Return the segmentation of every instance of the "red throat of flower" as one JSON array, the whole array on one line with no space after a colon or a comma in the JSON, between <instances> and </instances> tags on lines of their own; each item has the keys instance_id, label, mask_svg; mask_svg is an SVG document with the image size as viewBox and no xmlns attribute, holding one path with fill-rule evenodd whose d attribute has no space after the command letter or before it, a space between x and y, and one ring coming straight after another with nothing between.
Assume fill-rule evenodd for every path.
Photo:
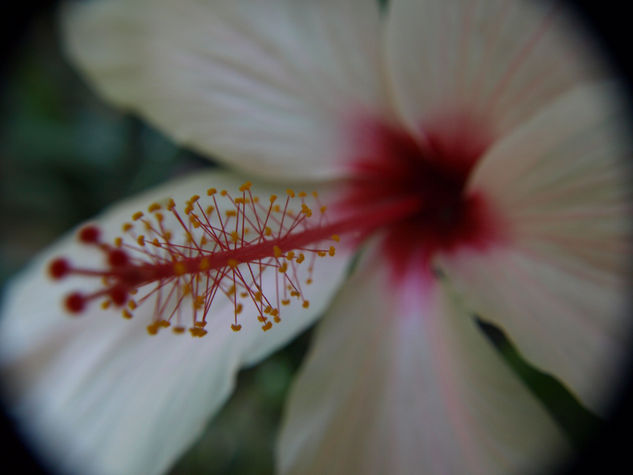
<instances>
[{"instance_id":1,"label":"red throat of flower","mask_svg":"<svg viewBox=\"0 0 633 475\"><path fill-rule=\"evenodd\" d=\"M79 231L77 240L103 254L105 269L79 268L63 257L52 260L48 273L55 279L76 276L101 279L104 287L91 293L73 292L65 298L65 307L69 313L81 314L93 300L101 300L102 307L119 306L124 318L132 318L134 310L141 305L153 305L154 320L147 327L149 334L156 334L161 328L171 326L175 334L186 331L185 313L192 316L189 331L194 336L205 336L207 319L217 298L224 297L233 305L232 329L239 332L241 315L246 305L255 310L255 317L265 331L281 321L281 309L295 301L306 309L309 305L303 286L311 284L316 259L334 256L341 237L352 246L376 231L384 232L382 251L398 277L412 264L428 270L432 255L466 245L483 246L497 235L483 196L465 193L466 179L483 149L475 141L447 142L442 135L427 134L425 143L421 143L405 133L385 126L374 126L367 137L370 153L360 155L354 166L354 176L330 208L331 217L317 194L296 193L288 189L284 200L272 195L263 200L252 192L250 182L240 186L240 195L234 198L226 191L207 190L206 203L197 195L191 197L180 212L173 200L150 204L146 213L139 211L122 228L125 238L118 236L111 245L102 241L99 227L89 225ZM272 288L264 278L264 272L275 275Z\"/></svg>"}]
</instances>

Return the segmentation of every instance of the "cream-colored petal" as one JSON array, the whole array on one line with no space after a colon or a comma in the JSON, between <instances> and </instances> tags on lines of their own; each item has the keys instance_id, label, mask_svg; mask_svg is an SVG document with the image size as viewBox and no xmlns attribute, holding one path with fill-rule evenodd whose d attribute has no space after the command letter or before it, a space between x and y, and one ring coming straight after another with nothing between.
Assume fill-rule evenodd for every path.
<instances>
[{"instance_id":1,"label":"cream-colored petal","mask_svg":"<svg viewBox=\"0 0 633 475\"><path fill-rule=\"evenodd\" d=\"M506 365L476 326L472 316L457 307L438 283L416 269L395 282L381 257L366 262L345 285L320 325L311 351L292 389L278 446L278 467L282 473L310 474L389 473L469 474L520 473L539 469L561 457L565 446L560 433L542 407Z\"/></svg>"},{"instance_id":2,"label":"cream-colored petal","mask_svg":"<svg viewBox=\"0 0 633 475\"><path fill-rule=\"evenodd\" d=\"M159 473L165 470L198 436L209 419L229 395L238 369L262 358L312 323L321 313L344 278L346 265L345 252L337 253L337 258L320 259L315 267L314 284L303 289L311 304L308 310L295 303L282 309L282 321L267 332L262 331L253 309L245 302L241 320L243 327L239 333L232 332L233 304L227 299L216 298L208 318L207 335L201 339L174 334L166 329L151 337L145 329L155 316L151 301L137 308L131 321L122 319L119 311L101 309L97 303L75 319L61 309L62 296L71 289L89 290L96 287L84 278L70 278L58 283L52 283L44 273L50 259L61 254L84 267L101 267L100 254L76 243L73 237L66 237L45 252L8 288L0 321L0 369L8 392L5 403L34 449L56 468L80 474L104 474ZM105 238L112 238L132 213L157 200L170 196L181 203L195 193L202 195L210 185L235 190L244 179L226 172L202 172L170 183L114 206L94 221L104 229ZM264 273L263 287L274 287L275 268ZM182 323L190 326L191 309L182 306ZM257 183L252 190L268 193L274 190L269 184ZM174 240L179 238L174 224Z\"/></svg>"},{"instance_id":3,"label":"cream-colored petal","mask_svg":"<svg viewBox=\"0 0 633 475\"><path fill-rule=\"evenodd\" d=\"M580 87L564 95L493 148L474 172L468 188L485 194L505 221L510 231L510 241L491 248L487 253L465 251L440 259L439 266L459 289L473 310L504 328L526 358L539 367L559 377L593 410L604 412L618 378L619 364L629 351L632 330L627 309L630 292L628 271L633 251L631 244L630 146L624 136L625 116L610 85Z\"/></svg>"},{"instance_id":4,"label":"cream-colored petal","mask_svg":"<svg viewBox=\"0 0 633 475\"><path fill-rule=\"evenodd\" d=\"M602 73L595 57L592 44L580 36L580 27L570 20L562 2L540 2L528 0L392 0L389 12L387 30L387 58L396 104L405 122L416 132L440 119L454 122L456 118L474 120L481 133L500 136L571 86Z\"/></svg>"},{"instance_id":5,"label":"cream-colored petal","mask_svg":"<svg viewBox=\"0 0 633 475\"><path fill-rule=\"evenodd\" d=\"M379 53L380 35L378 3L364 0L232 0L196 1L99 0L70 6L62 17L68 54L107 99L143 115L179 142L260 176L309 178L330 177L343 171L351 144L350 124L360 115L382 115L385 103Z\"/></svg>"}]
</instances>

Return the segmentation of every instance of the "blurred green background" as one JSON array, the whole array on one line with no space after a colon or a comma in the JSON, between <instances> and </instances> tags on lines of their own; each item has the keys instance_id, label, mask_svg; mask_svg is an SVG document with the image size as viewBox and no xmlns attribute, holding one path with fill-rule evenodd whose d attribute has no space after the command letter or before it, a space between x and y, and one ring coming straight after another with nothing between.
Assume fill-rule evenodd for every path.
<instances>
[{"instance_id":1,"label":"blurred green background","mask_svg":"<svg viewBox=\"0 0 633 475\"><path fill-rule=\"evenodd\" d=\"M53 9L35 17L16 50L3 78L0 128L0 287L19 271L34 255L78 223L91 217L113 202L193 169L213 166L209 160L177 147L161 134L137 119L116 111L96 97L66 61L60 50ZM224 408L214 419L203 436L172 469L171 474L219 473L248 474L271 474L273 467L273 449L283 404L292 378L307 348L310 337L308 333L255 368L243 371L239 377L237 390ZM576 444L580 446L598 422L592 415L583 410L555 380L533 370L515 353L511 345L498 330L482 322L482 328L523 378L551 410Z\"/></svg>"}]
</instances>

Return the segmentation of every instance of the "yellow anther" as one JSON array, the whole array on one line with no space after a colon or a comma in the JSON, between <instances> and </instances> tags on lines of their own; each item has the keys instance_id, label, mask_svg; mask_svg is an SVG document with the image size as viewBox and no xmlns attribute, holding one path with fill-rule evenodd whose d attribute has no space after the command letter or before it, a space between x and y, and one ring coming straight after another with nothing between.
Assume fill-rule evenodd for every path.
<instances>
[{"instance_id":1,"label":"yellow anther","mask_svg":"<svg viewBox=\"0 0 633 475\"><path fill-rule=\"evenodd\" d=\"M306 193L302 191L303 192L299 192L298 195L299 197L303 198L307 196L307 194Z\"/></svg>"},{"instance_id":2,"label":"yellow anther","mask_svg":"<svg viewBox=\"0 0 633 475\"><path fill-rule=\"evenodd\" d=\"M109 308L111 305L111 301L109 300L103 300L105 301L101 302L101 308L105 310Z\"/></svg>"},{"instance_id":3,"label":"yellow anther","mask_svg":"<svg viewBox=\"0 0 633 475\"><path fill-rule=\"evenodd\" d=\"M144 216L144 213L142 211L138 211L132 215L132 219L135 221L137 221Z\"/></svg>"},{"instance_id":4,"label":"yellow anther","mask_svg":"<svg viewBox=\"0 0 633 475\"><path fill-rule=\"evenodd\" d=\"M287 189L286 192L289 197L294 198L295 196L295 192L291 189Z\"/></svg>"},{"instance_id":5,"label":"yellow anther","mask_svg":"<svg viewBox=\"0 0 633 475\"><path fill-rule=\"evenodd\" d=\"M290 292L290 295L293 297L299 297L301 296L300 292L296 291L294 291L294 290Z\"/></svg>"},{"instance_id":6,"label":"yellow anther","mask_svg":"<svg viewBox=\"0 0 633 475\"><path fill-rule=\"evenodd\" d=\"M285 306L288 306L290 304L290 300L288 299L283 299L282 301L281 299L281 304Z\"/></svg>"},{"instance_id":7,"label":"yellow anther","mask_svg":"<svg viewBox=\"0 0 633 475\"><path fill-rule=\"evenodd\" d=\"M171 240L172 236L172 233L168 230L164 232L164 236L165 241L167 241Z\"/></svg>"},{"instance_id":8,"label":"yellow anther","mask_svg":"<svg viewBox=\"0 0 633 475\"><path fill-rule=\"evenodd\" d=\"M145 220L143 220L144 226L145 231L150 232L151 232L152 228L152 226L150 222Z\"/></svg>"},{"instance_id":9,"label":"yellow anther","mask_svg":"<svg viewBox=\"0 0 633 475\"><path fill-rule=\"evenodd\" d=\"M173 199L171 198L169 198L166 206L168 210L172 211L175 207L175 203Z\"/></svg>"},{"instance_id":10,"label":"yellow anther","mask_svg":"<svg viewBox=\"0 0 633 475\"><path fill-rule=\"evenodd\" d=\"M235 210L225 210L227 211L225 213L227 217L233 217L237 216L237 211Z\"/></svg>"},{"instance_id":11,"label":"yellow anther","mask_svg":"<svg viewBox=\"0 0 633 475\"><path fill-rule=\"evenodd\" d=\"M239 197L237 199L236 197L234 201L235 203L236 204L244 204L245 202L245 200L243 198Z\"/></svg>"},{"instance_id":12,"label":"yellow anther","mask_svg":"<svg viewBox=\"0 0 633 475\"><path fill-rule=\"evenodd\" d=\"M320 211L322 214L326 212L327 208L328 207L324 205L320 207Z\"/></svg>"},{"instance_id":13,"label":"yellow anther","mask_svg":"<svg viewBox=\"0 0 633 475\"><path fill-rule=\"evenodd\" d=\"M235 307L235 312L234 312L236 315L241 313L243 309L243 305L240 303L238 303Z\"/></svg>"},{"instance_id":14,"label":"yellow anther","mask_svg":"<svg viewBox=\"0 0 633 475\"><path fill-rule=\"evenodd\" d=\"M207 195L210 196L211 196L217 193L217 192L216 188L211 188L207 189Z\"/></svg>"},{"instance_id":15,"label":"yellow anther","mask_svg":"<svg viewBox=\"0 0 633 475\"><path fill-rule=\"evenodd\" d=\"M194 326L198 328L202 328L206 327L207 323L206 321L199 321L199 320L194 322Z\"/></svg>"},{"instance_id":16,"label":"yellow anther","mask_svg":"<svg viewBox=\"0 0 633 475\"><path fill-rule=\"evenodd\" d=\"M335 234L331 236L331 239L335 241L336 242L340 242L340 236L336 234Z\"/></svg>"},{"instance_id":17,"label":"yellow anther","mask_svg":"<svg viewBox=\"0 0 633 475\"><path fill-rule=\"evenodd\" d=\"M177 262L173 264L173 270L175 274L179 276L184 274L186 270L185 266L184 264L180 262Z\"/></svg>"},{"instance_id":18,"label":"yellow anther","mask_svg":"<svg viewBox=\"0 0 633 475\"><path fill-rule=\"evenodd\" d=\"M330 246L329 250L328 251L329 256L334 256L335 254L335 248L334 246Z\"/></svg>"},{"instance_id":19,"label":"yellow anther","mask_svg":"<svg viewBox=\"0 0 633 475\"><path fill-rule=\"evenodd\" d=\"M127 304L127 306L130 308L128 309L135 310L137 308L137 304L134 299L130 299Z\"/></svg>"},{"instance_id":20,"label":"yellow anther","mask_svg":"<svg viewBox=\"0 0 633 475\"><path fill-rule=\"evenodd\" d=\"M122 224L122 230L123 232L127 232L131 230L133 227L134 226L130 223L126 222Z\"/></svg>"},{"instance_id":21,"label":"yellow anther","mask_svg":"<svg viewBox=\"0 0 633 475\"><path fill-rule=\"evenodd\" d=\"M207 215L211 215L215 209L213 205L212 207L211 205L207 207L205 211Z\"/></svg>"},{"instance_id":22,"label":"yellow anther","mask_svg":"<svg viewBox=\"0 0 633 475\"><path fill-rule=\"evenodd\" d=\"M302 203L301 208L302 208L301 210L306 216L311 217L312 215L312 210L304 203Z\"/></svg>"},{"instance_id":23,"label":"yellow anther","mask_svg":"<svg viewBox=\"0 0 633 475\"><path fill-rule=\"evenodd\" d=\"M121 237L116 237L114 241L114 245L117 247L121 247L123 242Z\"/></svg>"},{"instance_id":24,"label":"yellow anther","mask_svg":"<svg viewBox=\"0 0 633 475\"><path fill-rule=\"evenodd\" d=\"M161 213L156 212L154 216L157 222L162 223L164 219L164 215Z\"/></svg>"},{"instance_id":25,"label":"yellow anther","mask_svg":"<svg viewBox=\"0 0 633 475\"><path fill-rule=\"evenodd\" d=\"M199 309L203 307L205 302L205 301L204 297L199 295L199 296L196 297L194 301L194 308Z\"/></svg>"},{"instance_id":26,"label":"yellow anther","mask_svg":"<svg viewBox=\"0 0 633 475\"><path fill-rule=\"evenodd\" d=\"M230 233L231 239L231 240L233 243L237 243L239 240L239 235L237 231L233 231Z\"/></svg>"},{"instance_id":27,"label":"yellow anther","mask_svg":"<svg viewBox=\"0 0 633 475\"><path fill-rule=\"evenodd\" d=\"M138 289L131 289L127 292L131 295L136 295L138 291Z\"/></svg>"},{"instance_id":28,"label":"yellow anther","mask_svg":"<svg viewBox=\"0 0 633 475\"><path fill-rule=\"evenodd\" d=\"M313 283L313 280L310 278L309 277L306 281L306 284L309 285Z\"/></svg>"},{"instance_id":29,"label":"yellow anther","mask_svg":"<svg viewBox=\"0 0 633 475\"><path fill-rule=\"evenodd\" d=\"M198 201L200 197L200 196L196 194L196 195L191 196L189 200L189 204L192 204Z\"/></svg>"},{"instance_id":30,"label":"yellow anther","mask_svg":"<svg viewBox=\"0 0 633 475\"><path fill-rule=\"evenodd\" d=\"M220 193L222 197L223 195L223 197L228 195L228 194L227 190L221 190L221 192Z\"/></svg>"},{"instance_id":31,"label":"yellow anther","mask_svg":"<svg viewBox=\"0 0 633 475\"><path fill-rule=\"evenodd\" d=\"M198 265L199 270L205 270L209 269L210 265L210 262L208 258L207 257L203 257L200 261Z\"/></svg>"},{"instance_id":32,"label":"yellow anther","mask_svg":"<svg viewBox=\"0 0 633 475\"><path fill-rule=\"evenodd\" d=\"M281 318L277 315L275 315L274 318L273 318L276 323L280 323L281 322Z\"/></svg>"},{"instance_id":33,"label":"yellow anther","mask_svg":"<svg viewBox=\"0 0 633 475\"><path fill-rule=\"evenodd\" d=\"M273 310L271 306L269 305L264 309L264 313L266 314L270 314L272 311Z\"/></svg>"},{"instance_id":34,"label":"yellow anther","mask_svg":"<svg viewBox=\"0 0 633 475\"><path fill-rule=\"evenodd\" d=\"M277 195L272 194L269 199L270 203L273 204L277 199Z\"/></svg>"},{"instance_id":35,"label":"yellow anther","mask_svg":"<svg viewBox=\"0 0 633 475\"><path fill-rule=\"evenodd\" d=\"M261 302L262 300L262 295L261 291L256 291L253 298L257 302Z\"/></svg>"},{"instance_id":36,"label":"yellow anther","mask_svg":"<svg viewBox=\"0 0 633 475\"><path fill-rule=\"evenodd\" d=\"M259 203L260 199L259 196L255 196L253 197L253 201L255 204Z\"/></svg>"},{"instance_id":37,"label":"yellow anther","mask_svg":"<svg viewBox=\"0 0 633 475\"><path fill-rule=\"evenodd\" d=\"M160 247L161 245L158 239L159 238L155 238L152 240L152 244L156 247Z\"/></svg>"},{"instance_id":38,"label":"yellow anther","mask_svg":"<svg viewBox=\"0 0 633 475\"><path fill-rule=\"evenodd\" d=\"M139 235L137 238L137 242L139 246L145 246L145 239L144 235Z\"/></svg>"},{"instance_id":39,"label":"yellow anther","mask_svg":"<svg viewBox=\"0 0 633 475\"><path fill-rule=\"evenodd\" d=\"M231 324L231 329L235 332L237 332L241 330L242 326L241 324Z\"/></svg>"},{"instance_id":40,"label":"yellow anther","mask_svg":"<svg viewBox=\"0 0 633 475\"><path fill-rule=\"evenodd\" d=\"M252 185L253 184L249 181L246 182L240 186L239 190L243 192L244 192L250 189Z\"/></svg>"},{"instance_id":41,"label":"yellow anther","mask_svg":"<svg viewBox=\"0 0 633 475\"><path fill-rule=\"evenodd\" d=\"M148 206L148 212L152 213L153 212L160 210L162 207L159 203L155 202Z\"/></svg>"},{"instance_id":42,"label":"yellow anther","mask_svg":"<svg viewBox=\"0 0 633 475\"><path fill-rule=\"evenodd\" d=\"M242 292L239 294L241 298L245 298L248 297L249 293L248 295L248 292Z\"/></svg>"},{"instance_id":43,"label":"yellow anther","mask_svg":"<svg viewBox=\"0 0 633 475\"><path fill-rule=\"evenodd\" d=\"M268 321L262 326L262 330L265 331L267 331L271 329L272 327L272 322Z\"/></svg>"},{"instance_id":44,"label":"yellow anther","mask_svg":"<svg viewBox=\"0 0 633 475\"><path fill-rule=\"evenodd\" d=\"M182 289L183 295L189 295L191 292L191 288L190 284L185 284Z\"/></svg>"},{"instance_id":45,"label":"yellow anther","mask_svg":"<svg viewBox=\"0 0 633 475\"><path fill-rule=\"evenodd\" d=\"M274 316L272 317L277 317L279 314L279 310L275 308L273 310L272 308L271 314Z\"/></svg>"},{"instance_id":46,"label":"yellow anther","mask_svg":"<svg viewBox=\"0 0 633 475\"><path fill-rule=\"evenodd\" d=\"M236 290L235 285L231 285L228 290L227 293L228 296L232 296L235 292Z\"/></svg>"},{"instance_id":47,"label":"yellow anther","mask_svg":"<svg viewBox=\"0 0 633 475\"><path fill-rule=\"evenodd\" d=\"M161 327L165 327L165 328L170 326L171 325L169 321L163 319L157 322L157 325Z\"/></svg>"},{"instance_id":48,"label":"yellow anther","mask_svg":"<svg viewBox=\"0 0 633 475\"><path fill-rule=\"evenodd\" d=\"M277 213L281 212L281 209L279 205L274 205L273 207L273 211Z\"/></svg>"},{"instance_id":49,"label":"yellow anther","mask_svg":"<svg viewBox=\"0 0 633 475\"><path fill-rule=\"evenodd\" d=\"M296 261L298 264L302 263L305 259L305 257L303 253L300 253L296 260Z\"/></svg>"},{"instance_id":50,"label":"yellow anther","mask_svg":"<svg viewBox=\"0 0 633 475\"><path fill-rule=\"evenodd\" d=\"M278 270L280 273L284 273L286 272L288 267L286 262L283 262L281 266L278 269Z\"/></svg>"},{"instance_id":51,"label":"yellow anther","mask_svg":"<svg viewBox=\"0 0 633 475\"><path fill-rule=\"evenodd\" d=\"M291 260L293 259L295 255L294 251L291 251L287 252L285 257L289 260Z\"/></svg>"},{"instance_id":52,"label":"yellow anther","mask_svg":"<svg viewBox=\"0 0 633 475\"><path fill-rule=\"evenodd\" d=\"M154 322L146 327L147 331L150 335L155 335L158 333L159 327L156 322Z\"/></svg>"},{"instance_id":53,"label":"yellow anther","mask_svg":"<svg viewBox=\"0 0 633 475\"><path fill-rule=\"evenodd\" d=\"M185 327L181 326L176 326L172 328L173 333L177 334L181 334L184 333L185 329Z\"/></svg>"},{"instance_id":54,"label":"yellow anther","mask_svg":"<svg viewBox=\"0 0 633 475\"><path fill-rule=\"evenodd\" d=\"M303 301L302 306L304 308L308 308L309 306L310 305L308 300L304 300L306 301Z\"/></svg>"},{"instance_id":55,"label":"yellow anther","mask_svg":"<svg viewBox=\"0 0 633 475\"><path fill-rule=\"evenodd\" d=\"M317 254L320 257L325 257L327 253L324 251L318 251Z\"/></svg>"},{"instance_id":56,"label":"yellow anther","mask_svg":"<svg viewBox=\"0 0 633 475\"><path fill-rule=\"evenodd\" d=\"M272 231L270 227L266 227L264 231L264 233L267 237L268 236L272 235Z\"/></svg>"},{"instance_id":57,"label":"yellow anther","mask_svg":"<svg viewBox=\"0 0 633 475\"><path fill-rule=\"evenodd\" d=\"M312 195L314 198L318 198L318 193L317 191L313 191L312 194Z\"/></svg>"},{"instance_id":58,"label":"yellow anther","mask_svg":"<svg viewBox=\"0 0 633 475\"><path fill-rule=\"evenodd\" d=\"M239 263L236 259L233 258L229 258L227 261L227 265L233 269L237 267Z\"/></svg>"},{"instance_id":59,"label":"yellow anther","mask_svg":"<svg viewBox=\"0 0 633 475\"><path fill-rule=\"evenodd\" d=\"M195 337L200 338L206 335L207 333L206 329L195 327L189 329L190 332L192 337Z\"/></svg>"},{"instance_id":60,"label":"yellow anther","mask_svg":"<svg viewBox=\"0 0 633 475\"><path fill-rule=\"evenodd\" d=\"M193 207L189 204L187 204L184 210L184 213L188 215L193 211Z\"/></svg>"},{"instance_id":61,"label":"yellow anther","mask_svg":"<svg viewBox=\"0 0 633 475\"><path fill-rule=\"evenodd\" d=\"M273 253L275 258L279 258L281 256L282 252L279 246L275 245L273 247Z\"/></svg>"},{"instance_id":62,"label":"yellow anther","mask_svg":"<svg viewBox=\"0 0 633 475\"><path fill-rule=\"evenodd\" d=\"M207 236L202 236L200 239L200 245L203 246L207 244L208 242L207 238L205 237Z\"/></svg>"}]
</instances>

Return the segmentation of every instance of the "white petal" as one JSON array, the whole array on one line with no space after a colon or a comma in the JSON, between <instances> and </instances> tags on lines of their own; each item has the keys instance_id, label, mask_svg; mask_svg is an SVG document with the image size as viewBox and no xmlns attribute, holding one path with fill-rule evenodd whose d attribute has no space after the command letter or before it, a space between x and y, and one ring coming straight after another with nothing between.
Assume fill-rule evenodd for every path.
<instances>
[{"instance_id":1,"label":"white petal","mask_svg":"<svg viewBox=\"0 0 633 475\"><path fill-rule=\"evenodd\" d=\"M63 19L68 53L108 99L139 112L180 142L257 174L272 177L329 177L342 171L350 146L349 122L357 115L380 114L385 102L379 63L380 28L377 2L362 0L219 0L203 2L193 0L167 1L98 1L71 5Z\"/></svg>"},{"instance_id":2,"label":"white petal","mask_svg":"<svg viewBox=\"0 0 633 475\"><path fill-rule=\"evenodd\" d=\"M557 95L578 82L600 73L595 60L591 55L593 48L577 35L579 27L569 22L568 14L559 2L540 2L523 0L392 0L387 29L387 56L396 104L406 123L415 131L435 120L453 120L464 115L489 129L481 132L497 137L529 116Z\"/></svg>"},{"instance_id":3,"label":"white petal","mask_svg":"<svg viewBox=\"0 0 633 475\"><path fill-rule=\"evenodd\" d=\"M320 326L311 352L293 387L278 447L279 467L283 473L374 474L447 473L519 473L520 468L534 470L562 456L562 437L542 407L504 363L476 326L472 317L452 304L443 289L429 277L415 269L396 284L379 258L357 271L344 287Z\"/></svg>"},{"instance_id":4,"label":"white petal","mask_svg":"<svg viewBox=\"0 0 633 475\"><path fill-rule=\"evenodd\" d=\"M494 321L505 329L526 358L541 368L559 377L593 410L603 412L618 376L618 364L630 348L631 334L627 308L629 291L627 271L633 254L630 223L631 201L629 186L631 148L623 134L626 115L614 103L617 99L608 85L581 87L567 93L492 149L471 177L468 189L484 193L509 227L510 237L508 242L490 249L487 253L465 251L442 259L440 267L461 291L470 306L484 318Z\"/></svg>"},{"instance_id":5,"label":"white petal","mask_svg":"<svg viewBox=\"0 0 633 475\"><path fill-rule=\"evenodd\" d=\"M75 473L118 474L163 472L195 440L210 417L230 394L238 368L257 361L290 339L320 316L345 275L346 257L323 259L315 266L314 285L303 289L311 304L308 310L294 304L282 310L282 321L264 334L252 311L245 305L242 331L235 333L230 328L233 318L233 305L227 300L214 301L205 338L196 339L166 331L150 338L145 328L153 320L153 304L140 305L131 321L122 320L119 311L105 311L95 305L75 319L64 313L60 305L62 296L70 289L90 287L86 279L74 278L54 284L45 275L45 266L53 256L64 255L85 267L99 266L100 256L75 243L73 237L67 237L44 253L8 290L0 322L0 366L8 394L7 406L27 436L27 441L55 467ZM211 184L233 190L245 179L223 172L201 172L143 194L114 207L96 221L111 238L132 213L159 199L170 196L180 203L196 192L202 195ZM268 271L264 277L264 287L275 283ZM260 184L252 188L269 193L272 187Z\"/></svg>"}]
</instances>

